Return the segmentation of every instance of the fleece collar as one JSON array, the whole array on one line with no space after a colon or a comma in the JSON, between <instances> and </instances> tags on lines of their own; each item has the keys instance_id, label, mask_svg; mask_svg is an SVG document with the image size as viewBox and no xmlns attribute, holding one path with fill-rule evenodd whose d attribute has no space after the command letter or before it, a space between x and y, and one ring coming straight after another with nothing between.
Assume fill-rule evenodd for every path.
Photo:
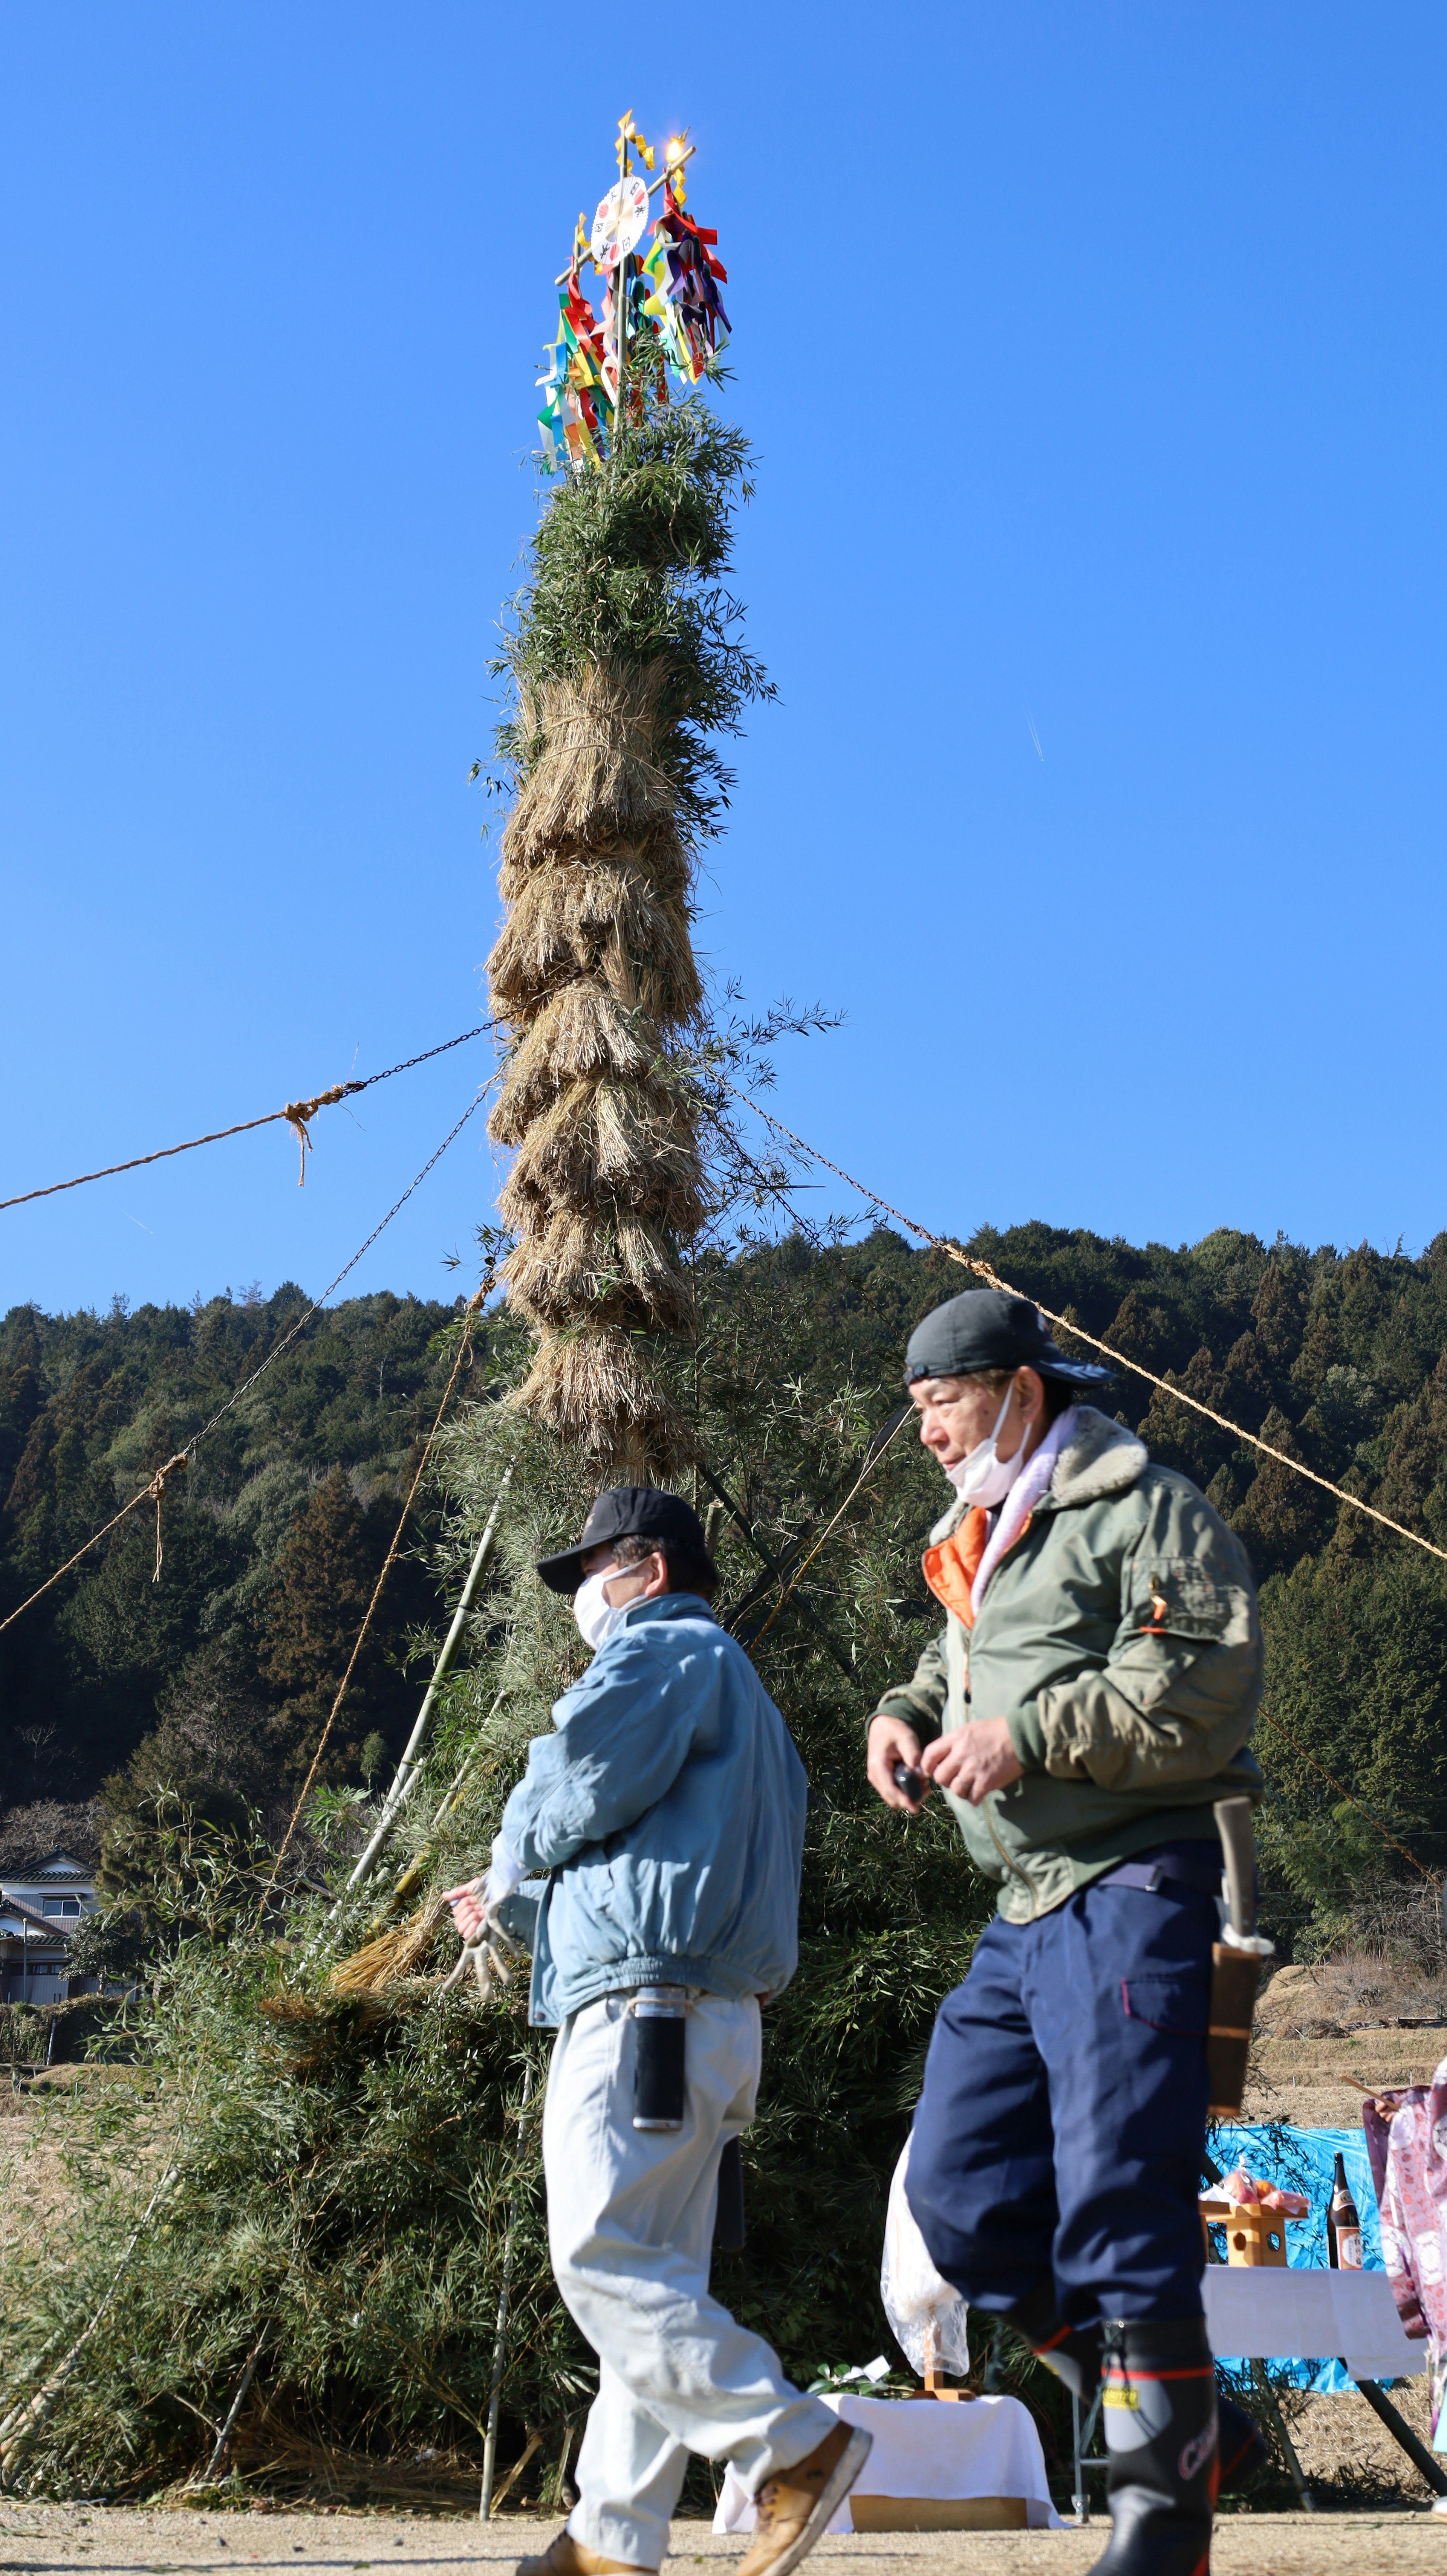
<instances>
[{"instance_id":1,"label":"fleece collar","mask_svg":"<svg viewBox=\"0 0 1447 2576\"><path fill-rule=\"evenodd\" d=\"M1048 1490L1035 1504L1035 1510L1078 1507L1133 1487L1149 1462L1149 1452L1136 1436L1091 1405L1076 1406L1074 1433L1055 1460ZM936 1545L958 1529L969 1507L963 1500L956 1500L930 1533L930 1543Z\"/></svg>"}]
</instances>

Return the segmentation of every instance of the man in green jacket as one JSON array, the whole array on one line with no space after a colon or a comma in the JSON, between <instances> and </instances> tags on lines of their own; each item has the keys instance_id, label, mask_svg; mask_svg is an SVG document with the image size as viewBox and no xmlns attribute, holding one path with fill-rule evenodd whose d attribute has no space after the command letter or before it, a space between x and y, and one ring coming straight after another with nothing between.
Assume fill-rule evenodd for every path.
<instances>
[{"instance_id":1,"label":"man in green jacket","mask_svg":"<svg viewBox=\"0 0 1447 2576\"><path fill-rule=\"evenodd\" d=\"M1186 1478L1152 1464L1142 1442L1080 1397L1109 1373L1063 1357L1029 1300L979 1289L933 1310L909 1341L906 1375L926 1443L956 1491L923 1559L926 1579L948 1616L908 1683L886 1694L869 1725L868 1776L886 1803L913 1812L934 1787L945 1792L977 1867L1000 1886L998 1911L937 2018L911 2148L907 2195L937 2268L977 2307L1008 2317L1080 2395L1092 2393L1104 2363L1112 2543L1100 2565L1114 2576L1195 2576L1206 2567L1216 2485L1255 2441L1246 2417L1219 2418L1200 2290L1204 2248L1197 2209L1207 2108L1205 2037L1222 1862L1212 1803L1261 1788L1248 1743L1261 1685L1261 1644L1252 1573L1241 1543Z\"/></svg>"}]
</instances>

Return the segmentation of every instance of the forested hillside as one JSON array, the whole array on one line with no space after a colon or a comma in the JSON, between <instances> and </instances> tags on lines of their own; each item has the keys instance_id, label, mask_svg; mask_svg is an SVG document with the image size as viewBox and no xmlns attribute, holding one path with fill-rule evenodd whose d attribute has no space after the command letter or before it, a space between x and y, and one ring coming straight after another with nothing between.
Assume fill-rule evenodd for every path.
<instances>
[{"instance_id":1,"label":"forested hillside","mask_svg":"<svg viewBox=\"0 0 1447 2576\"><path fill-rule=\"evenodd\" d=\"M162 1580L153 1583L155 1526L145 1508L0 1639L0 1759L4 1808L87 1799L137 1754L199 1794L247 1798L271 1815L289 1806L343 1667L441 1383L434 1341L455 1307L379 1293L322 1315L213 1436L166 1508ZM1274 1792L1263 1835L1280 1925L1329 1927L1339 1909L1412 1880L1408 1864L1336 1794L1347 1789L1429 1868L1447 1864L1447 1583L1432 1560L1124 1373L1112 1400L1158 1455L1196 1478L1246 1538L1264 1588L1271 1662L1258 1748ZM1144 1248L1036 1225L972 1241L1003 1275L1409 1526L1447 1545L1447 1235L1419 1257L1304 1248L1221 1230L1190 1249ZM0 1615L25 1597L248 1375L306 1301L290 1284L271 1296L57 1318L14 1308L0 1330ZM871 1389L878 1419L894 1398L902 1339L920 1311L968 1282L957 1267L882 1230L857 1245L816 1249L800 1238L704 1258L700 1356L713 1440L732 1441L750 1516L779 1541L797 1524L801 1500L789 1472L772 1482L768 1419L797 1420L801 1394L823 1420L832 1386ZM435 1631L443 1601L428 1559L441 1502L425 1499L408 1558L395 1571L327 1764L329 1778L357 1780L396 1746L419 1688L405 1668L409 1638ZM898 1636L927 1634L915 1544L936 1502L928 1466L897 1442L885 1472L899 1506ZM844 1622L858 1566L843 1532L810 1571L805 1597ZM481 1334L473 1397L516 1336L505 1320ZM735 1595L758 1570L732 1536L725 1557Z\"/></svg>"},{"instance_id":2,"label":"forested hillside","mask_svg":"<svg viewBox=\"0 0 1447 2576\"><path fill-rule=\"evenodd\" d=\"M165 1501L161 1580L155 1575L156 1515L146 1506L0 1637L0 1802L8 1808L85 1802L148 1741L163 1766L197 1790L249 1798L273 1810L301 1775L353 1641L439 1393L431 1345L454 1308L384 1293L343 1303L320 1317L215 1431ZM0 1332L0 1617L24 1600L251 1374L309 1301L289 1283L268 1299L224 1293L203 1304L50 1318L27 1306L10 1310ZM435 1614L436 1591L412 1556L395 1569L352 1689L330 1776L355 1778L369 1735L394 1748L413 1694L402 1669L410 1626Z\"/></svg>"}]
</instances>

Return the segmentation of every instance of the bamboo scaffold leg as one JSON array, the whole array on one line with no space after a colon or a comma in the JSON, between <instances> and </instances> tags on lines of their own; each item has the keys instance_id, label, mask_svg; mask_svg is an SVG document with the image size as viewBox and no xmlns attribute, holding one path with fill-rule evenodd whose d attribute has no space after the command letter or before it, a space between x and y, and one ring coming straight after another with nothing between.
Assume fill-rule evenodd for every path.
<instances>
[{"instance_id":1,"label":"bamboo scaffold leg","mask_svg":"<svg viewBox=\"0 0 1447 2576\"><path fill-rule=\"evenodd\" d=\"M495 1547L501 1511L515 1470L512 1464L504 1472L492 1510L477 1547L458 1605L409 1740L404 1750L377 1825L347 1880L345 1893L350 1893L370 1876L391 1835L399 1815L420 1772L438 1709L440 1691L450 1674Z\"/></svg>"},{"instance_id":2,"label":"bamboo scaffold leg","mask_svg":"<svg viewBox=\"0 0 1447 2576\"><path fill-rule=\"evenodd\" d=\"M501 2390L505 2373L509 2301L517 2222L517 2203L515 2190L508 2207L496 2323L491 2389L485 2440L479 2519L486 2522L492 2514ZM533 2070L531 2063L525 2069L519 2115L518 2150L520 2157L527 2133Z\"/></svg>"}]
</instances>

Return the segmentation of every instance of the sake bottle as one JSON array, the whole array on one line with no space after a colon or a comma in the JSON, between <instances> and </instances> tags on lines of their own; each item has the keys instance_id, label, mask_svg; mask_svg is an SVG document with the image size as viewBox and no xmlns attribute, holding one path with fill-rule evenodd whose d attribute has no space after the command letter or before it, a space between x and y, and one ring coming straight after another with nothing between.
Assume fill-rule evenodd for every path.
<instances>
[{"instance_id":1,"label":"sake bottle","mask_svg":"<svg viewBox=\"0 0 1447 2576\"><path fill-rule=\"evenodd\" d=\"M1360 2220L1346 2180L1343 2155L1339 2151L1335 2157L1334 2181L1328 2217L1328 2256L1331 2268L1362 2269L1363 2259Z\"/></svg>"}]
</instances>

